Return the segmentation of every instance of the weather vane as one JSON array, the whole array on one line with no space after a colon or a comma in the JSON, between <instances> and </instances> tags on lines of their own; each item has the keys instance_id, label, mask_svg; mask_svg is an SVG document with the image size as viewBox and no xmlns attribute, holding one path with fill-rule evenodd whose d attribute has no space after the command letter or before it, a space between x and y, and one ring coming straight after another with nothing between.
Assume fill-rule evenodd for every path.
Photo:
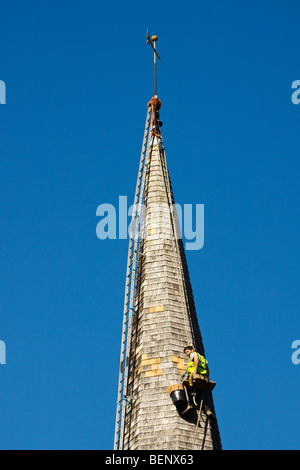
<instances>
[{"instance_id":1,"label":"weather vane","mask_svg":"<svg viewBox=\"0 0 300 470\"><path fill-rule=\"evenodd\" d=\"M148 30L147 31L147 44L150 44L154 52L154 95L157 96L157 90L156 71L156 57L160 60L161 60L159 55L156 49L156 42L158 38L155 34L151 38Z\"/></svg>"}]
</instances>

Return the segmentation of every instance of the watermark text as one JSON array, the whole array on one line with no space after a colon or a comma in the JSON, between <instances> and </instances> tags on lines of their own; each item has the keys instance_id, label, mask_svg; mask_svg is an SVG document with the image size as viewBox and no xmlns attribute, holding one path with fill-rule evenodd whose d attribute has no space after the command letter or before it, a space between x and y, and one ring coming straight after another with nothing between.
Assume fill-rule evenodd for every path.
<instances>
[{"instance_id":1,"label":"watermark text","mask_svg":"<svg viewBox=\"0 0 300 470\"><path fill-rule=\"evenodd\" d=\"M293 92L291 98L293 104L298 105L300 102L300 80L294 80L291 87L292 89L296 89L297 90Z\"/></svg>"},{"instance_id":2,"label":"watermark text","mask_svg":"<svg viewBox=\"0 0 300 470\"><path fill-rule=\"evenodd\" d=\"M171 206L165 203L150 204L147 209L142 203L138 208L133 205L128 208L127 200L127 196L119 196L119 204L118 208L111 204L105 203L98 206L96 212L96 216L101 218L96 227L96 235L100 240L111 239L132 239L136 237L140 239L157 239L162 240L181 239L185 241L185 246L186 250L200 250L204 244L204 204L184 204L182 207L179 203Z\"/></svg>"},{"instance_id":3,"label":"watermark text","mask_svg":"<svg viewBox=\"0 0 300 470\"><path fill-rule=\"evenodd\" d=\"M6 86L4 81L0 80L0 104L6 104Z\"/></svg>"},{"instance_id":4,"label":"watermark text","mask_svg":"<svg viewBox=\"0 0 300 470\"><path fill-rule=\"evenodd\" d=\"M295 351L293 353L291 357L292 363L296 365L300 364L300 340L294 340L291 346Z\"/></svg>"},{"instance_id":5,"label":"watermark text","mask_svg":"<svg viewBox=\"0 0 300 470\"><path fill-rule=\"evenodd\" d=\"M5 341L0 340L0 364L5 365L6 363L6 346L4 342Z\"/></svg>"}]
</instances>

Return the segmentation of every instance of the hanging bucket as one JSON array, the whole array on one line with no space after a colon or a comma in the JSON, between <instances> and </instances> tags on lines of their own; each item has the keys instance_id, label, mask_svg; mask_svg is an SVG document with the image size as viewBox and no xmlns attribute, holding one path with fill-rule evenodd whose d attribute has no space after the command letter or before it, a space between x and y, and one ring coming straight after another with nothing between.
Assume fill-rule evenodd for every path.
<instances>
[{"instance_id":1,"label":"hanging bucket","mask_svg":"<svg viewBox=\"0 0 300 470\"><path fill-rule=\"evenodd\" d=\"M168 387L168 393L169 393L173 403L176 407L176 408L180 410L186 407L187 405L186 395L182 384L175 384Z\"/></svg>"},{"instance_id":2,"label":"hanging bucket","mask_svg":"<svg viewBox=\"0 0 300 470\"><path fill-rule=\"evenodd\" d=\"M186 406L187 403L185 393L183 390L174 390L170 395L174 405L179 408L180 407Z\"/></svg>"}]
</instances>

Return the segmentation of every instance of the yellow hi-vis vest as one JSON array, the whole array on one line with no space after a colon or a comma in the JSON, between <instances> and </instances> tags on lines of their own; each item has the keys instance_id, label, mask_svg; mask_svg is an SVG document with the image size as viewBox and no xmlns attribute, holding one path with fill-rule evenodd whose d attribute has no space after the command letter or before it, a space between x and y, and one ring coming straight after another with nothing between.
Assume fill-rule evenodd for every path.
<instances>
[{"instance_id":1,"label":"yellow hi-vis vest","mask_svg":"<svg viewBox=\"0 0 300 470\"><path fill-rule=\"evenodd\" d=\"M188 373L190 374L194 373L198 373L203 375L207 375L207 365L208 363L204 356L203 356L196 352L199 358L199 361L197 371L195 371L195 365L194 361L190 359L190 355L189 357L188 368Z\"/></svg>"}]
</instances>

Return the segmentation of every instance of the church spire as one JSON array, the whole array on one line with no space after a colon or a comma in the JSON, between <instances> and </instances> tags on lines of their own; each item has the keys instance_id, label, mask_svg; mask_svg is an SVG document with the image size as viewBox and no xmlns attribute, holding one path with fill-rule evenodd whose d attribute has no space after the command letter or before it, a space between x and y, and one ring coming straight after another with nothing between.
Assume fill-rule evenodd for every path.
<instances>
[{"instance_id":1,"label":"church spire","mask_svg":"<svg viewBox=\"0 0 300 470\"><path fill-rule=\"evenodd\" d=\"M205 355L184 248L180 233L174 198L160 129L162 124L159 118L160 101L155 95L147 105L147 115L134 202L128 253L121 348L118 397L115 434L115 450L168 450L221 449L221 442L214 407L211 389L205 390L205 398L195 390L194 401L186 413L183 413L174 397L184 392L191 393L195 389L188 383L185 387L180 381L187 364L184 348L191 344L200 355ZM153 47L155 56L159 57L154 43L147 32L148 43ZM211 417L205 412L209 408Z\"/></svg>"}]
</instances>

